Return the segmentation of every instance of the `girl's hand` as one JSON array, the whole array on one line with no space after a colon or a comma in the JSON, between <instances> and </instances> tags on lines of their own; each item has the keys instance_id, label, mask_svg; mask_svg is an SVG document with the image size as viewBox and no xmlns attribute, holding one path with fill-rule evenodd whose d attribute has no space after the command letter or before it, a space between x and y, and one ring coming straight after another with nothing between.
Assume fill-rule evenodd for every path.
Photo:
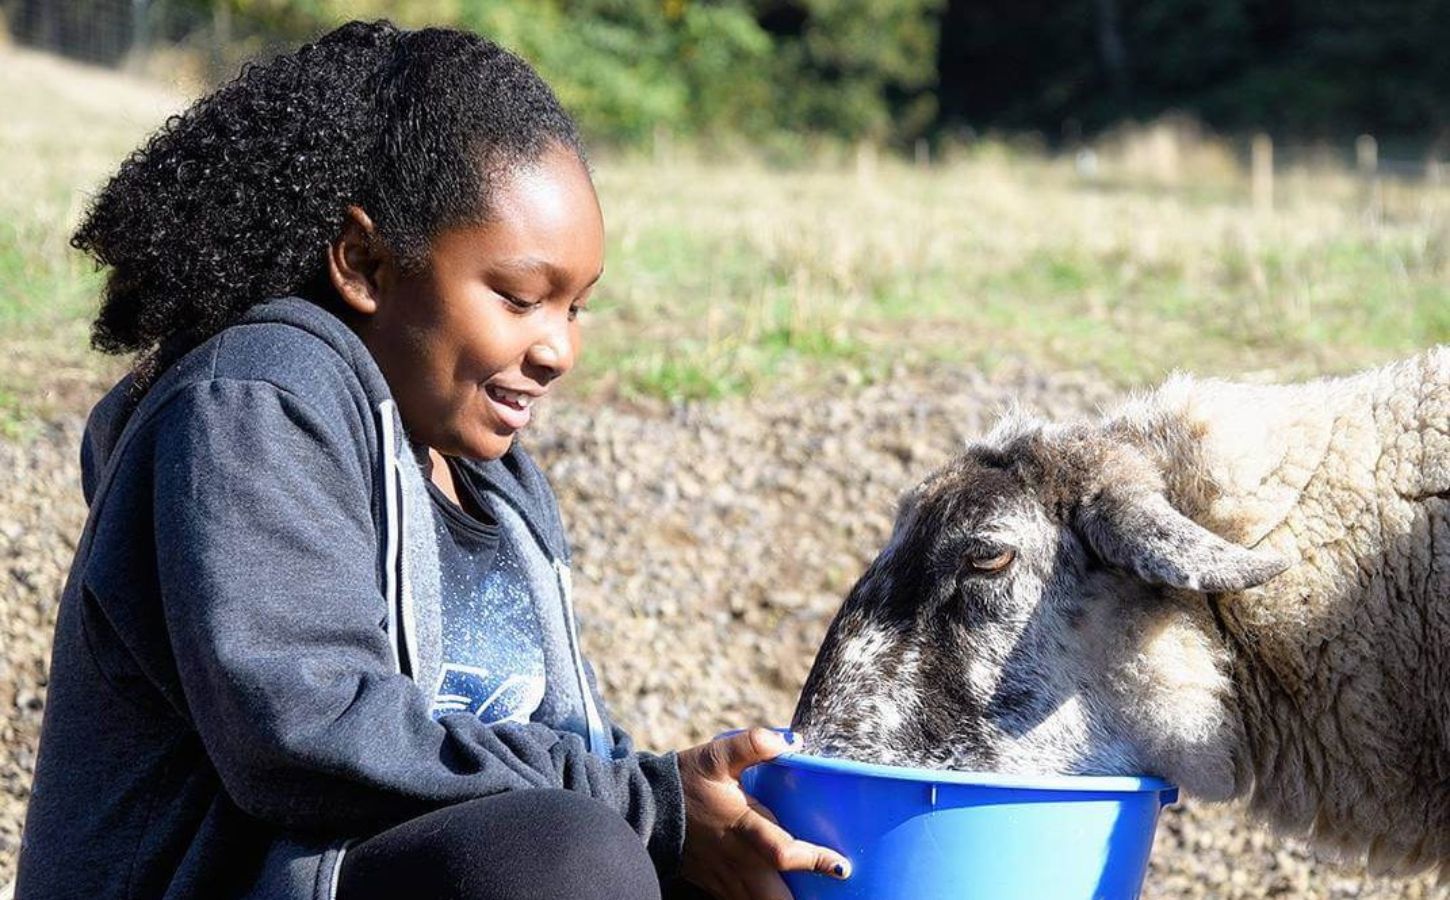
<instances>
[{"instance_id":1,"label":"girl's hand","mask_svg":"<svg viewBox=\"0 0 1450 900\"><path fill-rule=\"evenodd\" d=\"M812 871L839 878L849 877L850 863L836 852L795 839L779 826L771 812L743 792L738 779L746 767L772 759L792 747L779 733L763 728L755 728L679 752L678 760L683 786L687 824L682 871L684 878L724 900L788 900L791 896L778 871Z\"/></svg>"}]
</instances>

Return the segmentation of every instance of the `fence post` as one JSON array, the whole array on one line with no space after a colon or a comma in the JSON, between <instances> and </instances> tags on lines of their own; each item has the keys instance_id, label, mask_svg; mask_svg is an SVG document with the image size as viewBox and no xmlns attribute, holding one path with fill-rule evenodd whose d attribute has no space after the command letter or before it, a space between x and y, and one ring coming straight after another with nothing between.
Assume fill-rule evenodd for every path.
<instances>
[{"instance_id":1,"label":"fence post","mask_svg":"<svg viewBox=\"0 0 1450 900\"><path fill-rule=\"evenodd\" d=\"M151 22L150 9L152 0L131 0L131 12L130 39L125 58L127 67L134 70L143 68L150 49Z\"/></svg>"},{"instance_id":2,"label":"fence post","mask_svg":"<svg viewBox=\"0 0 1450 900\"><path fill-rule=\"evenodd\" d=\"M1257 133L1251 140L1251 172L1253 204L1257 212L1264 214L1272 213L1274 205L1274 155L1272 138L1264 133Z\"/></svg>"},{"instance_id":3,"label":"fence post","mask_svg":"<svg viewBox=\"0 0 1450 900\"><path fill-rule=\"evenodd\" d=\"M855 164L858 183L864 188L873 185L875 181L877 160L876 147L869 139L862 139L857 143Z\"/></svg>"},{"instance_id":4,"label":"fence post","mask_svg":"<svg viewBox=\"0 0 1450 900\"><path fill-rule=\"evenodd\" d=\"M675 161L675 150L672 134L669 128L663 123L656 123L652 131L651 140L651 147L654 164L662 166L672 166Z\"/></svg>"},{"instance_id":5,"label":"fence post","mask_svg":"<svg viewBox=\"0 0 1450 900\"><path fill-rule=\"evenodd\" d=\"M40 3L39 8L39 21L34 33L38 36L37 45L52 52L60 52L64 49L60 31L59 13L58 4L52 3Z\"/></svg>"},{"instance_id":6,"label":"fence post","mask_svg":"<svg viewBox=\"0 0 1450 900\"><path fill-rule=\"evenodd\" d=\"M1379 158L1377 141L1372 135L1362 134L1355 141L1356 167L1362 181L1363 204L1371 218L1378 218L1381 207L1381 194L1378 174Z\"/></svg>"},{"instance_id":7,"label":"fence post","mask_svg":"<svg viewBox=\"0 0 1450 900\"><path fill-rule=\"evenodd\" d=\"M1371 178L1375 176L1378 166L1378 152L1377 141L1372 135L1362 134L1356 140L1355 145L1357 169L1364 177Z\"/></svg>"},{"instance_id":8,"label":"fence post","mask_svg":"<svg viewBox=\"0 0 1450 900\"><path fill-rule=\"evenodd\" d=\"M219 81L226 77L227 63L227 56L232 39L231 5L227 2L216 2L212 7L211 57L210 62L213 78Z\"/></svg>"}]
</instances>

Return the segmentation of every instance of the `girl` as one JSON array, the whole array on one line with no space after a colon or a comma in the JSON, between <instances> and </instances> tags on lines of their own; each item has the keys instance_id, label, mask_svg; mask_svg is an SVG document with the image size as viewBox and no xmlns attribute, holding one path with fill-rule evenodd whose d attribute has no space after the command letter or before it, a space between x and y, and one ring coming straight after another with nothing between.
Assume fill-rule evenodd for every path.
<instances>
[{"instance_id":1,"label":"girl","mask_svg":"<svg viewBox=\"0 0 1450 900\"><path fill-rule=\"evenodd\" d=\"M573 365L580 349L580 314L603 269L603 223L575 127L544 83L524 62L477 36L440 28L408 33L385 23L352 23L297 51L252 68L166 125L105 187L73 242L111 270L93 341L100 350L138 353L142 362L92 411L81 456L89 518L62 598L39 760L19 864L20 900L54 897L638 898L688 892L676 874L720 897L787 897L778 869L847 874L839 855L791 839L739 790L739 772L786 749L781 737L760 729L663 757L637 751L609 719L577 643L564 534L549 485L515 440L537 402Z\"/></svg>"}]
</instances>

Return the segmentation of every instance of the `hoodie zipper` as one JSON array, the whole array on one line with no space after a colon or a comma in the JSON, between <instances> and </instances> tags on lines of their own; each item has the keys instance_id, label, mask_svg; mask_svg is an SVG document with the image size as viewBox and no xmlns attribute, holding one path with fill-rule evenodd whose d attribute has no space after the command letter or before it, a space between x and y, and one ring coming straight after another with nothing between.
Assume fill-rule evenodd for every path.
<instances>
[{"instance_id":1,"label":"hoodie zipper","mask_svg":"<svg viewBox=\"0 0 1450 900\"><path fill-rule=\"evenodd\" d=\"M391 400L380 401L377 409L382 445L382 470L384 493L383 521L385 534L384 559L384 590L387 603L387 622L395 670L412 678L413 656L410 652L411 612L405 606L411 595L406 582L406 555L403 550L404 500L400 484L397 431L395 423L395 403Z\"/></svg>"},{"instance_id":2,"label":"hoodie zipper","mask_svg":"<svg viewBox=\"0 0 1450 900\"><path fill-rule=\"evenodd\" d=\"M533 521L522 505L506 495L495 493L521 521L541 552L549 561L553 568L567 632L566 636L581 701L585 716L586 732L583 736L590 751L601 756L605 756L611 743L589 686L578 639L578 629L572 601L572 576L569 564L552 552L537 523Z\"/></svg>"},{"instance_id":3,"label":"hoodie zipper","mask_svg":"<svg viewBox=\"0 0 1450 900\"><path fill-rule=\"evenodd\" d=\"M557 579L567 627L569 644L586 719L586 742L589 750L597 755L604 756L608 742L602 719L593 700L593 694L588 683L581 652L578 645L578 630L572 603L572 582L571 571L567 564L555 558L553 564Z\"/></svg>"},{"instance_id":4,"label":"hoodie zipper","mask_svg":"<svg viewBox=\"0 0 1450 900\"><path fill-rule=\"evenodd\" d=\"M399 452L398 429L395 422L396 401L384 400L377 406L383 445L385 556L384 587L388 603L388 623L395 665L398 671L412 678L417 653L414 644L414 620L404 541L408 500L400 485L402 473ZM578 629L572 602L572 577L568 564L554 556L522 510L505 498L515 509L543 553L552 562L565 619L569 649L586 722L585 744L592 753L604 756L610 744L587 677L578 643Z\"/></svg>"}]
</instances>

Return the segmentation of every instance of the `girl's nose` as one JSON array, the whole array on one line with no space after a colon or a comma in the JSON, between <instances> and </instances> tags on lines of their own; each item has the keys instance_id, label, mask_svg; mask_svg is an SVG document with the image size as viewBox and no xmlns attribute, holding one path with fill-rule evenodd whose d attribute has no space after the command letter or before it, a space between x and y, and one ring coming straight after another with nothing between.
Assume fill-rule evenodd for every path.
<instances>
[{"instance_id":1,"label":"girl's nose","mask_svg":"<svg viewBox=\"0 0 1450 900\"><path fill-rule=\"evenodd\" d=\"M526 362L548 372L548 380L564 375L574 364L575 350L567 328L551 329L530 346L526 356Z\"/></svg>"}]
</instances>

